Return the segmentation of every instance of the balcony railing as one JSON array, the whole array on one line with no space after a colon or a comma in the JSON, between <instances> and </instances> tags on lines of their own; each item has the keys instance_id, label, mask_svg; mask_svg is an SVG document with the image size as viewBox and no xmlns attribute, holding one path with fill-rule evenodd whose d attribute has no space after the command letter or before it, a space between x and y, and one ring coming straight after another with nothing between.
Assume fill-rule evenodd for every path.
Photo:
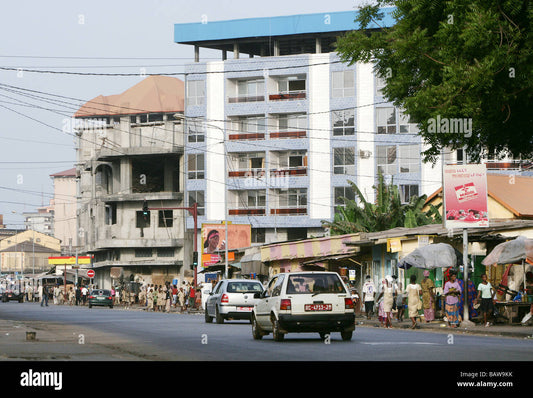
<instances>
[{"instance_id":1,"label":"balcony railing","mask_svg":"<svg viewBox=\"0 0 533 398\"><path fill-rule=\"evenodd\" d=\"M270 132L269 134L271 139L272 138L305 138L307 134L308 133L304 130L300 130L302 131L288 131Z\"/></svg>"},{"instance_id":2,"label":"balcony railing","mask_svg":"<svg viewBox=\"0 0 533 398\"><path fill-rule=\"evenodd\" d=\"M238 133L234 134L229 134L229 140L261 140L265 139L265 133Z\"/></svg>"},{"instance_id":3,"label":"balcony railing","mask_svg":"<svg viewBox=\"0 0 533 398\"><path fill-rule=\"evenodd\" d=\"M272 209L270 210L271 214L276 215L303 215L307 214L307 210L306 206L301 208L280 208Z\"/></svg>"},{"instance_id":4,"label":"balcony railing","mask_svg":"<svg viewBox=\"0 0 533 398\"><path fill-rule=\"evenodd\" d=\"M269 96L269 100L273 101L282 100L294 100L305 99L306 97L306 91L292 91L288 92L282 92L274 94L270 94Z\"/></svg>"},{"instance_id":5,"label":"balcony railing","mask_svg":"<svg viewBox=\"0 0 533 398\"><path fill-rule=\"evenodd\" d=\"M270 176L288 175L289 176L303 176L307 175L307 167L285 167L287 168L282 168L270 169Z\"/></svg>"},{"instance_id":6,"label":"balcony railing","mask_svg":"<svg viewBox=\"0 0 533 398\"><path fill-rule=\"evenodd\" d=\"M229 215L265 215L265 208L243 208L239 209L229 209L228 211Z\"/></svg>"},{"instance_id":7,"label":"balcony railing","mask_svg":"<svg viewBox=\"0 0 533 398\"><path fill-rule=\"evenodd\" d=\"M228 97L228 102L231 103L237 103L256 102L260 102L265 100L265 96L238 96L236 97Z\"/></svg>"},{"instance_id":8,"label":"balcony railing","mask_svg":"<svg viewBox=\"0 0 533 398\"><path fill-rule=\"evenodd\" d=\"M252 177L259 178L264 177L265 173L265 169L249 169L247 170L228 171L228 176L231 177L249 177L254 176Z\"/></svg>"}]
</instances>

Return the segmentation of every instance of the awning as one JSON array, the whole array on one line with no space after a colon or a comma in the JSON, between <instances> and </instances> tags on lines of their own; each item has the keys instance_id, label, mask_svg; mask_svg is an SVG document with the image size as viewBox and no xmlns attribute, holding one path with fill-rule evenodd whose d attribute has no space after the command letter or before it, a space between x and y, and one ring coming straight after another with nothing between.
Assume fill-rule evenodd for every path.
<instances>
[{"instance_id":1,"label":"awning","mask_svg":"<svg viewBox=\"0 0 533 398\"><path fill-rule=\"evenodd\" d=\"M308 265L315 264L319 262L322 262L332 260L340 260L354 257L354 256L359 253L351 253L347 254L342 254L326 256L319 257L312 259L314 260L309 260L302 263L302 265Z\"/></svg>"},{"instance_id":2,"label":"awning","mask_svg":"<svg viewBox=\"0 0 533 398\"><path fill-rule=\"evenodd\" d=\"M247 275L252 274L265 275L269 275L269 267L261 261L261 253L255 253L253 254L248 254L243 256L240 261L241 267L241 273Z\"/></svg>"}]
</instances>

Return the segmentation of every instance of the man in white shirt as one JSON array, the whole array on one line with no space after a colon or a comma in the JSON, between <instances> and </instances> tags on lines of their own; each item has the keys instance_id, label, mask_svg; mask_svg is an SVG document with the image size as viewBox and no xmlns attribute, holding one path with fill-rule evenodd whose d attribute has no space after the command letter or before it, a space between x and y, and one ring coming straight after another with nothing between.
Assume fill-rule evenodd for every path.
<instances>
[{"instance_id":1,"label":"man in white shirt","mask_svg":"<svg viewBox=\"0 0 533 398\"><path fill-rule=\"evenodd\" d=\"M364 297L365 310L367 317L367 319L371 319L373 313L375 296L376 290L375 286L370 276L366 275L366 280L363 286L363 290L362 290Z\"/></svg>"}]
</instances>

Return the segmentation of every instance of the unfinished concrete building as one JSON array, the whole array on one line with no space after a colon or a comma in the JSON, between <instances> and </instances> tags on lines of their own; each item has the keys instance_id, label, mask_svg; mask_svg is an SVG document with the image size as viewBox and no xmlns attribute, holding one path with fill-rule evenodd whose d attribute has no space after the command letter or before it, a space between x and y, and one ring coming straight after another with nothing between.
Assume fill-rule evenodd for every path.
<instances>
[{"instance_id":1,"label":"unfinished concrete building","mask_svg":"<svg viewBox=\"0 0 533 398\"><path fill-rule=\"evenodd\" d=\"M95 283L105 288L122 281L160 284L177 279L181 281L189 277L190 249L185 243L185 215L183 210L169 208L183 207L183 136L184 86L182 81L173 77L150 76L119 95L99 96L83 105L75 114L70 127L77 133L78 208L77 212L79 244L82 248L81 254L94 256ZM145 200L150 209L159 208L145 214L142 207Z\"/></svg>"}]
</instances>

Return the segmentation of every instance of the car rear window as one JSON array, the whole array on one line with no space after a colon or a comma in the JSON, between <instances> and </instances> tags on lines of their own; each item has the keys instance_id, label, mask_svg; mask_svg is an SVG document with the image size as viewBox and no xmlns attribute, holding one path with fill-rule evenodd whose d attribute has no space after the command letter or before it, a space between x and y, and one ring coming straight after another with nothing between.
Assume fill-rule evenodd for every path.
<instances>
[{"instance_id":1,"label":"car rear window","mask_svg":"<svg viewBox=\"0 0 533 398\"><path fill-rule=\"evenodd\" d=\"M293 275L289 276L287 288L287 294L302 294L325 293L346 293L345 289L339 277L334 274L326 274L322 275L318 274L302 274L298 275Z\"/></svg>"},{"instance_id":2,"label":"car rear window","mask_svg":"<svg viewBox=\"0 0 533 398\"><path fill-rule=\"evenodd\" d=\"M99 295L103 295L110 296L111 294L109 290L106 290L100 289L98 290L93 290L91 293L91 295L97 296Z\"/></svg>"},{"instance_id":3,"label":"car rear window","mask_svg":"<svg viewBox=\"0 0 533 398\"><path fill-rule=\"evenodd\" d=\"M249 293L262 292L263 290L262 286L260 283L254 282L230 282L228 283L227 292L230 293Z\"/></svg>"}]
</instances>

